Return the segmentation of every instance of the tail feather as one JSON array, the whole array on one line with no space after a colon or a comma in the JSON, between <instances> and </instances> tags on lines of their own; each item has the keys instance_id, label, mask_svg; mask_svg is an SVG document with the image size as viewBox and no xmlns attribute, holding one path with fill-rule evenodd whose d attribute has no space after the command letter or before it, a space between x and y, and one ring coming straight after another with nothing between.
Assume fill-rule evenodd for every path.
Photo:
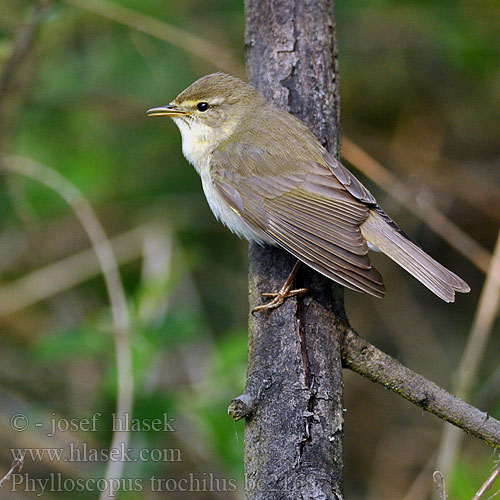
<instances>
[{"instance_id":1,"label":"tail feather","mask_svg":"<svg viewBox=\"0 0 500 500\"><path fill-rule=\"evenodd\" d=\"M365 239L379 249L411 274L434 293L446 302L454 302L456 292L466 293L470 291L470 287L458 276L441 265L388 223L380 214L372 210L369 216L360 228Z\"/></svg>"}]
</instances>

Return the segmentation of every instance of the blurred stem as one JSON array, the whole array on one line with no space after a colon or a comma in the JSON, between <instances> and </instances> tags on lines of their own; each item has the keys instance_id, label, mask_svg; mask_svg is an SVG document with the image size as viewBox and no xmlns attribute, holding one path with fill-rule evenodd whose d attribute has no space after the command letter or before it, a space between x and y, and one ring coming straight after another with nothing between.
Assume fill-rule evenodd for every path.
<instances>
[{"instance_id":1,"label":"blurred stem","mask_svg":"<svg viewBox=\"0 0 500 500\"><path fill-rule=\"evenodd\" d=\"M244 71L243 66L226 49L222 49L215 44L181 29L117 4L103 0L63 0L66 4L88 11L147 34L183 49L211 63L214 67L233 74L241 76Z\"/></svg>"},{"instance_id":2,"label":"blurred stem","mask_svg":"<svg viewBox=\"0 0 500 500\"><path fill-rule=\"evenodd\" d=\"M430 489L429 476L433 468L435 460L435 454L432 454L427 460L425 464L422 469L416 477L401 500L420 500L428 497Z\"/></svg>"},{"instance_id":3,"label":"blurred stem","mask_svg":"<svg viewBox=\"0 0 500 500\"><path fill-rule=\"evenodd\" d=\"M12 45L10 53L2 66L0 73L0 151L2 150L6 141L6 136L12 128L6 117L6 101L10 94L16 74L32 48L35 35L38 27L48 11L53 0L39 0L36 4L32 15L29 21L18 29Z\"/></svg>"},{"instance_id":4,"label":"blurred stem","mask_svg":"<svg viewBox=\"0 0 500 500\"><path fill-rule=\"evenodd\" d=\"M0 286L0 317L17 312L33 304L46 299L73 287L100 274L102 270L95 256L95 248L90 248L64 258L26 274L14 281ZM150 227L143 225L121 234L110 240L117 264L123 264L140 258L142 254L142 249L143 242Z\"/></svg>"},{"instance_id":5,"label":"blurred stem","mask_svg":"<svg viewBox=\"0 0 500 500\"><path fill-rule=\"evenodd\" d=\"M477 268L486 273L490 267L491 256L489 252L433 205L428 199L415 197L414 192L410 187L398 179L375 159L344 136L343 141L342 156L350 163L417 217L463 256L474 264Z\"/></svg>"},{"instance_id":6,"label":"blurred stem","mask_svg":"<svg viewBox=\"0 0 500 500\"><path fill-rule=\"evenodd\" d=\"M454 391L457 397L465 400L469 397L471 388L475 380L500 304L500 232L499 232L494 252L482 291L467 343L456 373L457 378ZM454 428L446 425L441 440L436 467L443 473L445 477L449 477L457 456L462 440L462 435Z\"/></svg>"},{"instance_id":7,"label":"blurred stem","mask_svg":"<svg viewBox=\"0 0 500 500\"><path fill-rule=\"evenodd\" d=\"M31 49L36 31L39 25L52 3L52 0L40 0L36 5L31 19L19 29L14 40L11 51L7 59L4 63L0 75L0 103L6 98L13 79L19 67Z\"/></svg>"},{"instance_id":8,"label":"blurred stem","mask_svg":"<svg viewBox=\"0 0 500 500\"><path fill-rule=\"evenodd\" d=\"M131 412L133 399L133 385L131 352L129 334L129 318L126 297L118 270L117 263L110 243L102 226L90 204L76 186L56 171L26 158L14 156L4 156L0 165L0 170L22 175L37 181L58 193L70 206L81 223L91 242L101 268L111 306L117 368L117 402L116 417L124 421L126 415ZM124 462L110 460L107 464L106 479L121 478ZM127 448L129 439L129 433L125 431L114 431L111 449ZM107 492L103 492L99 498L103 499L110 498Z\"/></svg>"}]
</instances>

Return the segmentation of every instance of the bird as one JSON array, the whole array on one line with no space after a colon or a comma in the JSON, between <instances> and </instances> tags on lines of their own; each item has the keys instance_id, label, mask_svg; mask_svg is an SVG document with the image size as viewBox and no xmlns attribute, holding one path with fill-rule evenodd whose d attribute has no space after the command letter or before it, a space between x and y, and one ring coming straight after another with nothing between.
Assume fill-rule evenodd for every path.
<instances>
[{"instance_id":1,"label":"bird","mask_svg":"<svg viewBox=\"0 0 500 500\"><path fill-rule=\"evenodd\" d=\"M444 301L455 302L455 292L467 293L471 290L466 282L424 252L381 208L374 197L350 171L328 152L303 122L291 114L268 104L263 95L248 83L231 75L219 72L200 77L167 105L147 110L147 117L171 117L181 132L183 154L199 174L205 196L215 217L237 235L251 242L281 247L310 267L345 287L377 297L383 297L385 293L383 278L372 265L368 254L371 249L381 251L398 264ZM265 294L273 297L273 301L253 309L267 311L281 305L287 296L302 293L304 289L290 290L297 264L279 293Z\"/></svg>"}]
</instances>

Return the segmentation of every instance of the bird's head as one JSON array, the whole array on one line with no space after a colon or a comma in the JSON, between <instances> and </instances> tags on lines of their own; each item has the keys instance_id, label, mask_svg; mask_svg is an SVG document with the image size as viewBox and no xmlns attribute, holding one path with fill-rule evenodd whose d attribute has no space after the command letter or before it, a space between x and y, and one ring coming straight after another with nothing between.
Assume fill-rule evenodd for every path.
<instances>
[{"instance_id":1,"label":"bird's head","mask_svg":"<svg viewBox=\"0 0 500 500\"><path fill-rule=\"evenodd\" d=\"M229 136L244 118L245 114L253 111L257 107L265 103L264 98L252 86L233 76L223 73L214 73L203 77L196 81L179 94L172 102L165 106L149 109L146 114L151 117L166 116L173 118L183 134L188 133L199 135L213 134L213 138L223 140Z\"/></svg>"}]
</instances>

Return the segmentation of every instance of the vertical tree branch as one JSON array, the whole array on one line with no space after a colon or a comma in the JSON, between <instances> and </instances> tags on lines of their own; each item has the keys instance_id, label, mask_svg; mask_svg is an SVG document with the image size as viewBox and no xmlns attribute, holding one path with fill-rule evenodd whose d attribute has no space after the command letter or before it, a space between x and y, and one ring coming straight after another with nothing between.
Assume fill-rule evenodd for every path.
<instances>
[{"instance_id":1,"label":"vertical tree branch","mask_svg":"<svg viewBox=\"0 0 500 500\"><path fill-rule=\"evenodd\" d=\"M246 392L233 401L229 411L235 416L246 416L245 443L246 499L342 499L342 451L343 429L342 372L340 353L340 340L346 320L343 303L343 289L306 267L298 276L296 286L311 289L310 296L288 299L284 305L267 316L263 312L249 318L249 359ZM302 119L329 150L339 155L339 96L333 0L245 0L247 67L251 83L262 92L272 104L290 111ZM277 291L294 265L294 258L279 249L251 245L249 252L249 288L250 308L260 303L262 292Z\"/></svg>"}]
</instances>

